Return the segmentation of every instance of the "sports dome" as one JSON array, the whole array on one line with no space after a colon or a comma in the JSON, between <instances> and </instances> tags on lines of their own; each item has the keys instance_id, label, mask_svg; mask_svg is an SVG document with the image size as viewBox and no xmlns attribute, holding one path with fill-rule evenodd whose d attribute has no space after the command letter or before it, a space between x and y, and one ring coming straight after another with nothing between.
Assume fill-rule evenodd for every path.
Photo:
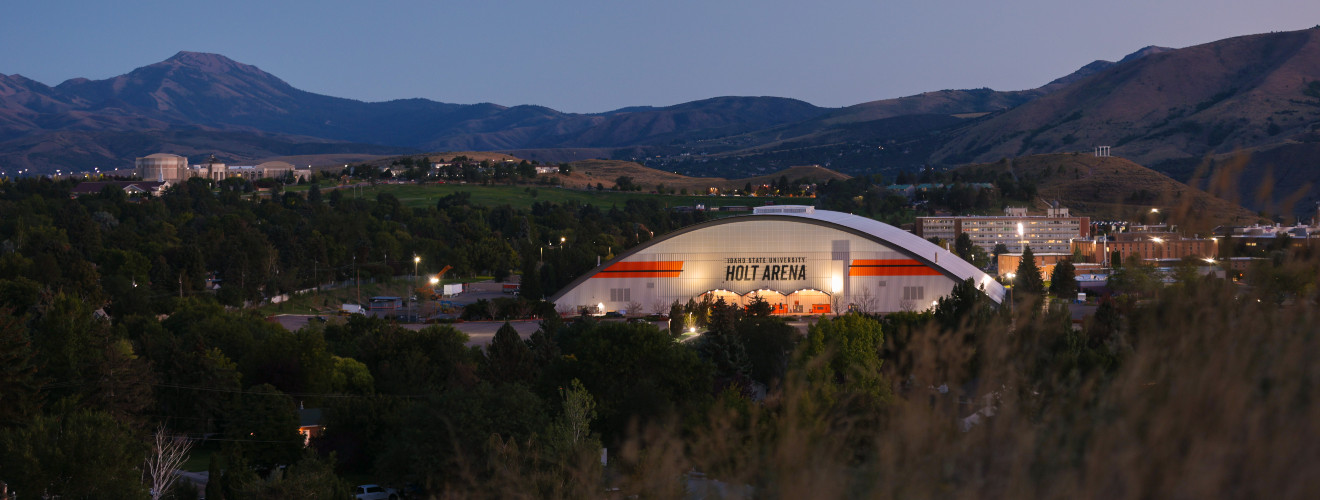
<instances>
[{"instance_id":1,"label":"sports dome","mask_svg":"<svg viewBox=\"0 0 1320 500\"><path fill-rule=\"evenodd\" d=\"M1006 290L990 276L954 254L911 233L871 219L845 213L817 210L808 206L773 206L759 208L751 215L723 218L687 227L646 242L578 278L549 299L563 312L666 312L670 304L708 297L744 306L758 297L770 303L775 314L822 314L851 308L871 312L917 311L932 307L938 298L949 294L956 283L971 279L995 302L1002 302Z\"/></svg>"}]
</instances>

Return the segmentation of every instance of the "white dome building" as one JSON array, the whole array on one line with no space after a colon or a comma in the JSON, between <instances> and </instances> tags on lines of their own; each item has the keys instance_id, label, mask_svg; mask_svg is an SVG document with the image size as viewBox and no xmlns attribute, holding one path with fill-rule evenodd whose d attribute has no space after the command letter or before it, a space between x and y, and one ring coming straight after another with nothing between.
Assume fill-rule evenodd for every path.
<instances>
[{"instance_id":1,"label":"white dome building","mask_svg":"<svg viewBox=\"0 0 1320 500\"><path fill-rule=\"evenodd\" d=\"M561 312L582 311L592 312L625 311L630 313L667 311L670 304L709 297L744 306L758 296L771 304L775 314L823 314L852 308L870 312L918 311L932 307L937 299L950 293L955 284L971 278L994 302L1002 302L1006 289L984 272L950 252L911 233L868 218L838 212L820 211L808 206L771 206L758 208L753 215L723 218L691 226L662 236L634 248L575 280L549 299Z\"/></svg>"}]
</instances>

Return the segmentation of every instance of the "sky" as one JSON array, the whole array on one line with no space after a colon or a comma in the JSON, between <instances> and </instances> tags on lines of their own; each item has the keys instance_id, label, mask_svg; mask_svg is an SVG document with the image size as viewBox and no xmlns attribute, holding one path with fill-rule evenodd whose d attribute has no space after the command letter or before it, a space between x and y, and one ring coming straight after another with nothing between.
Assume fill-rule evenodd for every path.
<instances>
[{"instance_id":1,"label":"sky","mask_svg":"<svg viewBox=\"0 0 1320 500\"><path fill-rule=\"evenodd\" d=\"M1112 0L1107 2L1063 0L786 1L776 0L475 0L163 1L46 0L11 2L0 19L0 74L19 74L52 86L75 76L103 80L168 58L181 50L217 53L264 70L303 90L369 102L418 97L453 103L537 104L568 112L602 112L628 106L664 106L719 96L775 96L799 99L820 106L837 107L937 90L987 87L1002 91L1035 88L1097 59L1114 61L1147 45L1185 47L1241 35L1311 28L1320 23L1320 0Z\"/></svg>"}]
</instances>

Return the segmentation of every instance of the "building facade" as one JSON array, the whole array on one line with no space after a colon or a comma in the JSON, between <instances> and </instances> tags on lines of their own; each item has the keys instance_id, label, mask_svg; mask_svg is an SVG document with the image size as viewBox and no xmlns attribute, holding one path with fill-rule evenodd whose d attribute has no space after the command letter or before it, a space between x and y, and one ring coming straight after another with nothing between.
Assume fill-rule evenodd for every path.
<instances>
[{"instance_id":1,"label":"building facade","mask_svg":"<svg viewBox=\"0 0 1320 500\"><path fill-rule=\"evenodd\" d=\"M1090 232L1090 219L1086 217L1071 217L1067 208L1050 208L1045 216L1028 216L1025 208L1009 207L1004 216L971 216L917 217L914 232L924 238L938 238L952 243L959 234L967 234L973 244L991 254L997 244L1005 244L1009 252L1020 253L1024 246L1030 246L1034 252L1049 253L1067 253L1071 251L1070 239L1087 238Z\"/></svg>"},{"instance_id":2,"label":"building facade","mask_svg":"<svg viewBox=\"0 0 1320 500\"><path fill-rule=\"evenodd\" d=\"M550 299L563 314L616 312L637 313L667 311L671 303L709 298L743 306L758 298L769 303L776 314L820 314L852 309L879 312L928 309L940 297L950 294L955 284L970 278L998 303L1005 291L993 278L948 251L903 230L864 217L797 206L759 207L753 214L723 218L685 228L647 242L581 276Z\"/></svg>"},{"instance_id":3,"label":"building facade","mask_svg":"<svg viewBox=\"0 0 1320 500\"><path fill-rule=\"evenodd\" d=\"M238 177L250 180L279 177L291 174L296 179L310 179L311 169L299 169L290 163L278 161L261 163L255 166L229 166L211 155L206 162L189 166L186 157L163 153L158 153L137 159L135 163L136 173L142 180L177 183L195 177L199 177L217 181L232 177Z\"/></svg>"},{"instance_id":4,"label":"building facade","mask_svg":"<svg viewBox=\"0 0 1320 500\"><path fill-rule=\"evenodd\" d=\"M1144 260L1174 260L1186 258L1213 259L1219 256L1218 239L1184 238L1176 233L1116 233L1111 240L1102 239L1090 240L1073 240L1071 253L1077 256L1081 261L1107 264L1112 265L1115 257L1124 261L1135 255Z\"/></svg>"},{"instance_id":5,"label":"building facade","mask_svg":"<svg viewBox=\"0 0 1320 500\"><path fill-rule=\"evenodd\" d=\"M175 183L185 180L190 177L190 173L187 158L176 155L164 153L157 153L143 157L136 158L135 163L136 174L144 181L166 182Z\"/></svg>"}]
</instances>

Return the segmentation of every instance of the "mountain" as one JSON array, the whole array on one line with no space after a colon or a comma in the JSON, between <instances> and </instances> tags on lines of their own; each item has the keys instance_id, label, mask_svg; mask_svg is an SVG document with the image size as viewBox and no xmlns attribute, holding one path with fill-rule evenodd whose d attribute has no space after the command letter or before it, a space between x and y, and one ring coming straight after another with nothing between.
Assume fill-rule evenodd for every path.
<instances>
[{"instance_id":1,"label":"mountain","mask_svg":"<svg viewBox=\"0 0 1320 500\"><path fill-rule=\"evenodd\" d=\"M1112 153L1206 188L1231 171L1242 177L1225 196L1246 200L1254 209L1311 212L1305 205L1319 199L1320 171L1307 162L1320 140L1320 27L1310 30L1243 36L1181 49L1148 46L1115 61L1095 61L1038 88L1013 91L982 89L944 90L829 109L782 97L720 97L663 107L640 106L593 114L574 114L534 105L508 107L490 103L454 104L421 99L365 102L304 92L257 68L214 54L181 52L164 61L104 80L72 79L53 87L16 75L0 75L0 166L44 170L128 167L134 157L162 151L198 156L214 153L238 162L270 155L387 154L466 150L501 151L543 161L572 161L597 158L638 162L653 168L695 176L745 177L813 163L847 174L879 173L889 175L930 165L951 166L1033 154L1084 151L1099 145L1112 146ZM1276 179L1290 183L1288 191L1265 184Z\"/></svg>"},{"instance_id":2,"label":"mountain","mask_svg":"<svg viewBox=\"0 0 1320 500\"><path fill-rule=\"evenodd\" d=\"M1218 225L1247 225L1259 221L1257 215L1235 203L1172 179L1167 176L1123 158L1094 156L1089 154L1061 153L1028 156L1001 160L993 163L964 165L955 170L972 178L988 179L1006 173L1019 180L1029 180L1037 185L1037 208L1044 209L1050 201L1059 201L1061 205L1097 220L1115 220L1138 221L1150 216L1150 208L1159 208L1162 219L1178 226L1184 231L1205 234Z\"/></svg>"},{"instance_id":3,"label":"mountain","mask_svg":"<svg viewBox=\"0 0 1320 500\"><path fill-rule=\"evenodd\" d=\"M539 106L506 107L487 103L465 105L413 99L371 103L320 95L296 89L269 73L215 54L181 52L166 60L105 80L72 79L53 88L17 75L0 75L0 156L12 166L51 170L94 166L88 162L123 161L157 151L138 149L116 152L125 156L73 154L66 156L33 154L33 150L56 150L75 141L73 131L134 133L146 138L143 143L164 143L166 131L214 131L249 134L267 147L240 147L245 150L269 150L272 142L286 143L274 149L304 149L312 144L353 143L393 146L393 152L464 149L487 150L521 147L616 146L658 143L708 134L732 134L810 118L827 111L801 101L781 98L725 97L661 108L640 108L596 115L567 114ZM83 149L102 150L106 148L87 144Z\"/></svg>"}]
</instances>

